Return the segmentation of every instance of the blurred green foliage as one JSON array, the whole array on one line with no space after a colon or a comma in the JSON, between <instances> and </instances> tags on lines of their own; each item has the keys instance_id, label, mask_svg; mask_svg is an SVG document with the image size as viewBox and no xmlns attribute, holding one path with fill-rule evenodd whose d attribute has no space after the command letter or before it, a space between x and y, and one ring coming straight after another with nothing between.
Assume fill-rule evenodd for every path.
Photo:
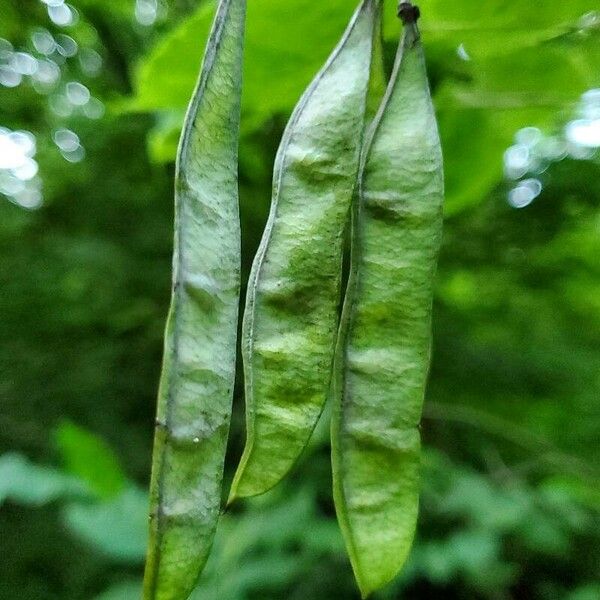
<instances>
[{"instance_id":1,"label":"blurred green foliage","mask_svg":"<svg viewBox=\"0 0 600 600\"><path fill-rule=\"evenodd\" d=\"M505 201L512 184L503 178L503 154L521 127L539 127L547 137L560 138L566 124L577 116L580 93L600 85L600 19L595 1L493 2L422 0L422 27L444 143L448 192L447 219L436 294L434 359L424 421L424 484L419 532L408 567L378 598L594 600L600 596L600 458L597 447L600 436L600 165L597 152L529 166L543 189L533 203L517 211ZM76 57L56 58L63 79L40 94L26 78L17 88L0 87L0 127L34 132L45 203L29 212L0 196L0 523L3 559L0 563L0 600L137 599L145 550L146 506L155 400L170 284L172 233L172 163L183 113L195 80L213 4L183 0L159 4L158 21L151 27L134 22L134 2L73 1L79 19L67 28L50 23L45 3L6 0L1 7L0 37L35 55L29 36L40 27L73 37L81 50L94 49L104 64L98 76L86 75ZM223 515L211 559L193 598L228 600L355 599L356 591L332 510L327 426L323 420L312 445L288 481L264 496ZM354 1L254 0L250 3L240 176L245 275L258 243L269 206L272 162L285 121L299 95L329 51L353 8ZM101 120L90 119L78 109L65 116L56 112L56 100L66 81L81 80L109 109ZM87 154L82 162L66 162L51 139L57 127L76 131ZM227 470L229 478L243 443L243 400L237 390ZM397 33L393 2L387 0L386 51L391 58Z\"/></svg>"}]
</instances>

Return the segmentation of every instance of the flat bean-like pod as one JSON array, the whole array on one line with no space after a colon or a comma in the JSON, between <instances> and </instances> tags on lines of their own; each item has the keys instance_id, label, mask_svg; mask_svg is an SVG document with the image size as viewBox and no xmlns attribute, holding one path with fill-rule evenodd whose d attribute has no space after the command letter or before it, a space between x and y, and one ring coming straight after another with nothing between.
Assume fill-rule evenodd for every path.
<instances>
[{"instance_id":1,"label":"flat bean-like pod","mask_svg":"<svg viewBox=\"0 0 600 600\"><path fill-rule=\"evenodd\" d=\"M240 235L237 174L243 44L246 0L221 0L208 43L199 81L188 111L180 144L176 168L175 239L173 290L165 337L164 361L159 394L151 489L150 538L144 585L144 600L186 600L192 590L210 551L220 509L223 468L229 428L234 381L240 278Z\"/></svg>"},{"instance_id":2,"label":"flat bean-like pod","mask_svg":"<svg viewBox=\"0 0 600 600\"><path fill-rule=\"evenodd\" d=\"M433 282L441 237L443 190L443 175L440 142L427 79L424 56L415 23L406 24L387 94L366 138L361 163L357 201L353 211L353 239L350 277L340 327L333 388L332 457L336 509L359 587L365 597L391 580L401 569L413 540L418 510L420 451L419 427L430 355Z\"/></svg>"},{"instance_id":3,"label":"flat bean-like pod","mask_svg":"<svg viewBox=\"0 0 600 600\"><path fill-rule=\"evenodd\" d=\"M380 0L363 0L342 39L295 109L283 137L275 163L273 197L270 215L250 276L242 336L242 351L245 373L247 417L247 442L232 488L230 498L253 496L267 491L281 480L294 464L306 445L322 411L329 389L337 329L344 236L357 175L369 84L374 36L379 32Z\"/></svg>"}]
</instances>

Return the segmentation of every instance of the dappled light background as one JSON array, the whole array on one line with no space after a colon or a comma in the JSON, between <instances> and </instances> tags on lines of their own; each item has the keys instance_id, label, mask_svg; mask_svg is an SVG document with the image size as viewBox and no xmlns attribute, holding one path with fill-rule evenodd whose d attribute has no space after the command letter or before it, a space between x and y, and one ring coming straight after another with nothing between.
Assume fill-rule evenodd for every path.
<instances>
[{"instance_id":1,"label":"dappled light background","mask_svg":"<svg viewBox=\"0 0 600 600\"><path fill-rule=\"evenodd\" d=\"M600 15L596 1L421 0L422 30L445 153L447 194L444 242L436 286L433 361L423 423L423 489L419 529L411 558L404 572L375 598L597 600L600 596L600 401ZM171 278L173 161L184 112L194 84L215 4L207 0L2 0L0 7L0 549L0 600L126 600L139 598L146 540L147 498L155 404ZM333 512L327 424L324 418L301 462L287 480L266 496L239 505L222 517L212 556L193 598L207 600L358 599ZM285 122L299 96L335 43L354 8L354 0L249 0L240 165L244 277L248 273L269 208L273 159ZM242 393L237 390L226 469L227 487L244 442ZM386 0L385 50L389 69L399 32L394 0Z\"/></svg>"}]
</instances>

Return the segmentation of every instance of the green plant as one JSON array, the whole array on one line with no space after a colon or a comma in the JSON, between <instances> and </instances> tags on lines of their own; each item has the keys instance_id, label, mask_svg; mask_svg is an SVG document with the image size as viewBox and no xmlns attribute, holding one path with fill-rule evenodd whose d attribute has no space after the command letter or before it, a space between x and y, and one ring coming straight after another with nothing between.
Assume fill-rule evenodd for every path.
<instances>
[{"instance_id":1,"label":"green plant","mask_svg":"<svg viewBox=\"0 0 600 600\"><path fill-rule=\"evenodd\" d=\"M413 539L418 504L420 445L418 427L429 360L433 276L440 242L443 189L440 145L417 26L418 9L403 1L398 12L406 25L390 84L363 146L364 123L380 87L380 0L362 0L340 42L299 102L285 131L275 163L271 212L250 274L242 334L248 432L246 446L228 500L265 493L285 476L306 446L329 394L334 361L340 378L332 437L336 509L357 579L364 597L385 584L401 569ZM207 50L199 87L191 104L178 159L174 293L167 326L165 360L160 394L151 497L151 533L145 592L148 600L186 597L206 559L216 522L229 411L233 369L219 375L221 360L234 364L237 286L230 279L238 221L230 200L235 197L235 139L238 134L242 28L235 19L234 4L221 1ZM354 196L352 265L337 361L335 352L345 233ZM218 202L212 207L205 195L213 193ZM398 251L402 254L398 268L392 266ZM222 78L233 85L219 88ZM224 191L225 209L218 203Z\"/></svg>"},{"instance_id":2,"label":"green plant","mask_svg":"<svg viewBox=\"0 0 600 600\"><path fill-rule=\"evenodd\" d=\"M526 0L421 1L423 39L445 156L447 193L443 248L436 282L433 361L422 426L424 457L419 523L413 548L401 575L373 597L388 600L432 598L481 600L587 598L598 596L599 534L597 446L600 345L599 256L600 165L597 150L568 146L568 128L589 109L600 83L597 0L533 3ZM120 460L122 475L97 482L105 495L126 472L126 486L148 487L157 384L170 290L173 161L184 112L198 74L198 60L214 15L215 0L161 1L155 25L139 26L133 8L147 1L83 0L76 2L77 23L64 29L48 20L47 3L4 0L0 22L0 80L4 76L10 49L34 55L42 70L49 60L58 64L62 77L42 94L29 76L16 88L0 87L0 127L35 134L43 205L27 211L0 196L0 452L23 459L41 478L22 478L17 470L1 471L0 488L11 491L0 508L0 599L5 600L82 600L109 592L114 599L140 600L144 544L125 561L121 534L111 535L111 523L141 525L141 533L128 532L128 539L146 539L147 501L119 504L108 521L93 516L113 501L85 493L29 504L26 497L40 495L48 471L87 486L57 452L52 431L65 418L106 441ZM235 600L357 600L358 594L335 520L330 488L328 408L307 450L286 479L270 495L238 503L221 516L211 555L199 582L199 598L222 598L225 591ZM285 123L296 101L339 38L355 6L348 0L252 0L249 6L239 170L243 288L270 208L272 165ZM542 192L528 207L516 210L506 200L518 182L503 174L503 153L514 143L531 154L526 178L540 181ZM243 380L239 361L223 487L227 491L244 444ZM68 115L55 112L67 81L80 81L106 109L102 119L87 119L81 106ZM30 42L41 27L60 42L65 33L79 44L76 56L42 55ZM86 157L76 165L64 161L51 136L62 127L77 133ZM70 505L84 506L98 528L94 536L78 533L63 516ZM385 71L391 70L399 25L392 16L396 3L386 0ZM78 472L106 469L111 463L87 446L79 458ZM95 51L101 64L95 76L83 71L84 60Z\"/></svg>"}]
</instances>

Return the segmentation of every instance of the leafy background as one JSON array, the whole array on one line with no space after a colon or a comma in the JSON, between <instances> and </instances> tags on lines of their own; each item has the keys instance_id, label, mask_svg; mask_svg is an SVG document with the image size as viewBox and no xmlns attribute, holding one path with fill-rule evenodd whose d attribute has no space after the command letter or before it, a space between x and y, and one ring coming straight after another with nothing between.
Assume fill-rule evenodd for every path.
<instances>
[{"instance_id":1,"label":"leafy background","mask_svg":"<svg viewBox=\"0 0 600 600\"><path fill-rule=\"evenodd\" d=\"M600 596L600 476L598 444L600 433L600 158L600 35L597 1L422 0L422 26L444 147L447 185L446 228L436 290L434 357L423 426L425 443L423 496L418 537L407 568L378 598L597 600ZM139 597L146 533L147 496L154 408L170 282L173 159L184 110L194 84L214 6L208 1L31 0L3 0L0 10L0 328L0 599L125 600ZM355 599L357 595L333 513L326 421L290 479L264 497L243 504L222 517L212 557L193 597L198 600ZM272 162L286 119L299 95L328 54L354 7L351 0L250 0L249 6L240 172L244 270L247 274L268 211ZM228 481L243 446L243 399L237 390L227 466ZM386 0L385 44L389 67L398 33L393 0ZM5 149L17 137L28 149L20 167L10 166Z\"/></svg>"}]
</instances>

